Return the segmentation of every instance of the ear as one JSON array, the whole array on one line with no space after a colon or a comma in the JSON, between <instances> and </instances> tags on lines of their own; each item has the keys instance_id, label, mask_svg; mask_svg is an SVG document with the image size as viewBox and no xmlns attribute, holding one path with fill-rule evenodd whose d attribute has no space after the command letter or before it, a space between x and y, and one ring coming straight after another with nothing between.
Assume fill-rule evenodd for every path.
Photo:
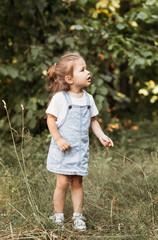
<instances>
[{"instance_id":1,"label":"ear","mask_svg":"<svg viewBox=\"0 0 158 240\"><path fill-rule=\"evenodd\" d=\"M65 76L65 80L68 84L72 85L73 83L72 77L70 76Z\"/></svg>"}]
</instances>

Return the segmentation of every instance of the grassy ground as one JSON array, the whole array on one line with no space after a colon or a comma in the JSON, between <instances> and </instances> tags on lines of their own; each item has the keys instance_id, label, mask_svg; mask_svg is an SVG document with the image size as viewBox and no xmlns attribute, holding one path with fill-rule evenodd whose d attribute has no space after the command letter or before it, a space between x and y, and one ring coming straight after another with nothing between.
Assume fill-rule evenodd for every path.
<instances>
[{"instance_id":1,"label":"grassy ground","mask_svg":"<svg viewBox=\"0 0 158 240\"><path fill-rule=\"evenodd\" d=\"M136 239L143 240L158 239L158 193L157 189L158 177L158 153L157 134L158 124L154 123L146 122L139 125L138 131L130 130L119 130L109 133L115 144L115 147L109 150L105 149L99 144L98 140L94 138L90 146L90 155L89 172L88 176L84 177L84 189L85 193L84 208L84 214L87 219L87 224L88 230L84 233L73 232L71 219L72 215L72 206L70 196L70 192L68 192L67 200L64 211L65 213L65 229L58 231L52 224L48 217L53 214L52 196L55 185L55 178L54 174L49 173L45 168L46 157L50 140L49 132L44 133L40 136L33 137L27 132L24 137L24 143L22 144L18 133L14 133L16 141L16 150L12 143L11 137L1 139L0 146L1 155L0 160L1 167L0 172L1 189L0 198L0 239L95 239L106 239L110 240L119 239Z\"/></svg>"}]
</instances>

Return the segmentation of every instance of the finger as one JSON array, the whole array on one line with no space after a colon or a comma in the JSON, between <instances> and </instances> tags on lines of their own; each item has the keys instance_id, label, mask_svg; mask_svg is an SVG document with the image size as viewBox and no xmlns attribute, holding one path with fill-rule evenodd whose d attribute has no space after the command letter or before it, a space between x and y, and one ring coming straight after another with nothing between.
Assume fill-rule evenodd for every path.
<instances>
[{"instance_id":1,"label":"finger","mask_svg":"<svg viewBox=\"0 0 158 240\"><path fill-rule=\"evenodd\" d=\"M64 150L68 150L69 147L68 144L66 144L62 147L64 147Z\"/></svg>"},{"instance_id":2,"label":"finger","mask_svg":"<svg viewBox=\"0 0 158 240\"><path fill-rule=\"evenodd\" d=\"M71 148L71 146L69 145L66 150L70 150Z\"/></svg>"},{"instance_id":3,"label":"finger","mask_svg":"<svg viewBox=\"0 0 158 240\"><path fill-rule=\"evenodd\" d=\"M104 139L103 138L101 142L105 148L106 147L108 146L108 142Z\"/></svg>"},{"instance_id":4,"label":"finger","mask_svg":"<svg viewBox=\"0 0 158 240\"><path fill-rule=\"evenodd\" d=\"M111 142L107 140L105 144L106 147L110 147L111 146Z\"/></svg>"},{"instance_id":5,"label":"finger","mask_svg":"<svg viewBox=\"0 0 158 240\"><path fill-rule=\"evenodd\" d=\"M68 148L71 149L71 145L69 143Z\"/></svg>"},{"instance_id":6,"label":"finger","mask_svg":"<svg viewBox=\"0 0 158 240\"><path fill-rule=\"evenodd\" d=\"M108 142L108 146L113 146L113 142L109 137L107 141Z\"/></svg>"},{"instance_id":7,"label":"finger","mask_svg":"<svg viewBox=\"0 0 158 240\"><path fill-rule=\"evenodd\" d=\"M103 143L107 145L109 144L109 140L107 139L102 139Z\"/></svg>"},{"instance_id":8,"label":"finger","mask_svg":"<svg viewBox=\"0 0 158 240\"><path fill-rule=\"evenodd\" d=\"M68 146L67 148L66 146L64 150L66 151L69 150Z\"/></svg>"},{"instance_id":9,"label":"finger","mask_svg":"<svg viewBox=\"0 0 158 240\"><path fill-rule=\"evenodd\" d=\"M110 138L110 146L112 146L113 148L114 145L112 140Z\"/></svg>"},{"instance_id":10,"label":"finger","mask_svg":"<svg viewBox=\"0 0 158 240\"><path fill-rule=\"evenodd\" d=\"M66 145L69 150L71 147L69 143L67 141Z\"/></svg>"},{"instance_id":11,"label":"finger","mask_svg":"<svg viewBox=\"0 0 158 240\"><path fill-rule=\"evenodd\" d=\"M108 147L112 147L112 143L110 141L108 144Z\"/></svg>"},{"instance_id":12,"label":"finger","mask_svg":"<svg viewBox=\"0 0 158 240\"><path fill-rule=\"evenodd\" d=\"M62 153L63 152L65 151L65 147L63 145L61 148Z\"/></svg>"}]
</instances>

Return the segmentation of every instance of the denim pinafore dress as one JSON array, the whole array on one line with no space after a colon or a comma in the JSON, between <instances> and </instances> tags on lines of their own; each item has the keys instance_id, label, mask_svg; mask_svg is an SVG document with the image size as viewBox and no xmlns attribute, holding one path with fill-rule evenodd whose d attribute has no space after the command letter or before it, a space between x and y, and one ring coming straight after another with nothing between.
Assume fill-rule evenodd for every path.
<instances>
[{"instance_id":1,"label":"denim pinafore dress","mask_svg":"<svg viewBox=\"0 0 158 240\"><path fill-rule=\"evenodd\" d=\"M78 105L72 105L70 96L68 92L64 92L65 98L67 102L67 113L64 120L61 124L58 129L61 136L71 145L71 149L64 152L60 150L53 138L52 137L47 158L47 169L52 172L67 175L77 175L84 176L88 174L89 147L89 130L91 119L91 109L90 100L87 92L85 90L86 100L86 105L82 106Z\"/></svg>"}]
</instances>

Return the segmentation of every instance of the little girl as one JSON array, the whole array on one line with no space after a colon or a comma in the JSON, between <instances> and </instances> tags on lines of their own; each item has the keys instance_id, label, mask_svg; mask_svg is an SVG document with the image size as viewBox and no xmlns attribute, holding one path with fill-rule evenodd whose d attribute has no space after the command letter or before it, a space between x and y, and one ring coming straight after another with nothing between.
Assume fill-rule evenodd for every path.
<instances>
[{"instance_id":1,"label":"little girl","mask_svg":"<svg viewBox=\"0 0 158 240\"><path fill-rule=\"evenodd\" d=\"M103 146L108 147L113 146L112 140L105 135L95 117L98 113L98 111L92 96L82 89L91 85L91 81L90 72L88 71L84 59L77 53L68 53L61 57L58 62L51 66L48 71L47 76L49 83L48 89L52 92L52 98L46 111L47 115L47 124L52 137L47 159L47 169L52 172L56 173L57 182L56 183L56 187L54 193L54 215L50 217L54 223L63 228L64 217L63 210L66 199L66 194L70 185L74 214L73 212L74 229L82 231L86 230L85 218L82 214L83 206L83 195L82 176L88 175L89 144L89 126L94 133L103 145Z\"/></svg>"}]
</instances>

